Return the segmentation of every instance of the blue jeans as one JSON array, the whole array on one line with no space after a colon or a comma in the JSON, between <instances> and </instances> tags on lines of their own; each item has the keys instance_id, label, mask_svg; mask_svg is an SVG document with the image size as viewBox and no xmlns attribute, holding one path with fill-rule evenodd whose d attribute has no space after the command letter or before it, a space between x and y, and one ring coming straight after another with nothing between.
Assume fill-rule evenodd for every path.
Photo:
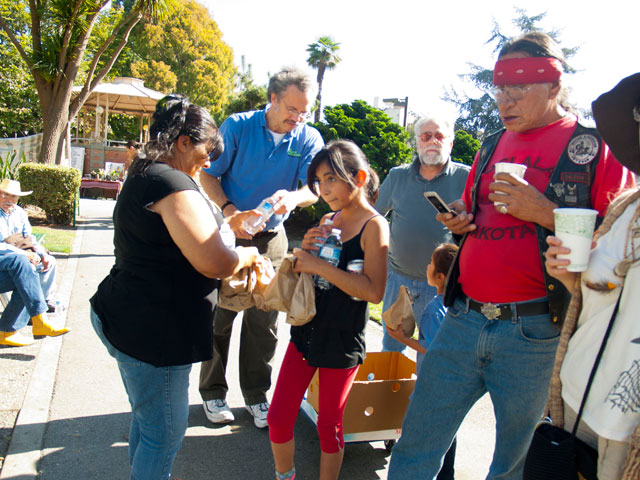
<instances>
[{"instance_id":1,"label":"blue jeans","mask_svg":"<svg viewBox=\"0 0 640 480\"><path fill-rule=\"evenodd\" d=\"M391 307L397 298L399 292L400 286L405 285L408 289L413 301L412 308L416 322L419 321L426 306L429 302L437 294L437 289L429 285L426 280L423 281L411 279L398 273L389 266L385 293L383 299L383 313L390 307ZM383 330L382 351L395 351L402 352L406 348L405 345L390 336L384 328Z\"/></svg>"},{"instance_id":2,"label":"blue jeans","mask_svg":"<svg viewBox=\"0 0 640 480\"><path fill-rule=\"evenodd\" d=\"M132 416L129 435L129 460L131 467L130 480L165 480L169 478L172 465L183 440L188 424L189 405L188 400L188 389L191 364L165 367L156 367L122 353L107 340L102 329L102 323L95 312L91 309L91 321L94 329L112 357L116 359L132 410Z\"/></svg>"},{"instance_id":3,"label":"blue jeans","mask_svg":"<svg viewBox=\"0 0 640 480\"><path fill-rule=\"evenodd\" d=\"M522 480L524 459L536 424L540 419L546 403L548 383L551 375L559 334L558 328L551 323L548 315L518 316L511 320L489 320L482 314L469 309L465 301L457 299L450 308L424 359L403 424L402 435L392 452L388 480L411 478L434 479L440 469L442 460L467 412L485 392L489 392L493 404L496 421L496 442L494 455L487 479Z\"/></svg>"},{"instance_id":4,"label":"blue jeans","mask_svg":"<svg viewBox=\"0 0 640 480\"><path fill-rule=\"evenodd\" d=\"M30 318L47 311L47 306L40 281L40 277L26 255L15 253L0 254L0 292L13 292L10 300L0 318L0 331L7 332L17 331L26 326Z\"/></svg>"}]
</instances>

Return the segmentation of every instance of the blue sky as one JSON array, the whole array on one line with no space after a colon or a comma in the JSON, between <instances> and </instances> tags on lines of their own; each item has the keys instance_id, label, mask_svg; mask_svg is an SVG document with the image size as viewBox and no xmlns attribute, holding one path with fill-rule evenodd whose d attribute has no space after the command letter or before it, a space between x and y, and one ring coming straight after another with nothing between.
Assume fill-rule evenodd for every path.
<instances>
[{"instance_id":1,"label":"blue sky","mask_svg":"<svg viewBox=\"0 0 640 480\"><path fill-rule=\"evenodd\" d=\"M197 0L207 7L223 34L223 40L233 48L235 61L239 67L243 54L257 83L266 83L269 75L287 64L306 68L307 45L326 34L339 43L342 62L325 76L323 104L349 103L359 98L373 104L375 97L409 97L410 110L420 114L434 109L446 88L474 90L459 80L458 74L469 72L468 61L492 68L496 56L485 43L490 35L493 19L497 20L506 34L515 34L511 24L516 6L525 8L529 15L547 12L542 27L559 29L561 44L568 47L580 46L580 51L569 63L581 72L566 79L573 92L571 98L579 107L588 108L592 100L615 85L623 77L640 71L640 2L633 0L586 1L542 0L515 3L499 0L481 2L469 0L426 2L411 0L380 1L376 0L325 0L321 2L286 2L279 0Z\"/></svg>"}]
</instances>

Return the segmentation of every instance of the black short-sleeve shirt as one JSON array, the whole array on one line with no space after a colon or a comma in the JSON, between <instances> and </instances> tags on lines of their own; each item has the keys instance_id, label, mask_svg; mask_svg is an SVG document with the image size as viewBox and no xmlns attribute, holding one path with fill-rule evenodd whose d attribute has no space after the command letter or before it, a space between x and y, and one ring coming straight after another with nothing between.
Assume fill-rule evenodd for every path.
<instances>
[{"instance_id":1,"label":"black short-sleeve shirt","mask_svg":"<svg viewBox=\"0 0 640 480\"><path fill-rule=\"evenodd\" d=\"M191 177L162 163L154 163L144 173L127 177L113 213L114 227L115 264L91 300L92 307L101 319L105 336L121 352L155 366L181 365L210 359L212 350L212 321L218 281L204 276L195 270L172 239L161 217L147 207L173 193L186 190L200 191Z\"/></svg>"}]
</instances>

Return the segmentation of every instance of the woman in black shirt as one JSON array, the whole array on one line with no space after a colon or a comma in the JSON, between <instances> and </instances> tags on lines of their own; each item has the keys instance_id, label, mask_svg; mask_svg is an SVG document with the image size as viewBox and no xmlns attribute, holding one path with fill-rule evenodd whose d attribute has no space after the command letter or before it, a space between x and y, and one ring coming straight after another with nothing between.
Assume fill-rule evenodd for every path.
<instances>
[{"instance_id":1,"label":"woman in black shirt","mask_svg":"<svg viewBox=\"0 0 640 480\"><path fill-rule=\"evenodd\" d=\"M259 254L255 248L226 249L222 241L209 203L200 192L194 178L199 171L218 158L223 149L222 138L214 121L206 110L190 103L184 96L169 95L158 102L150 132L152 139L132 165L114 211L115 264L91 300L93 326L111 355L116 359L133 410L128 444L132 479L168 479L173 461L186 431L188 415L188 378L192 363L210 359L212 350L212 319L218 280L254 263Z\"/></svg>"}]
</instances>

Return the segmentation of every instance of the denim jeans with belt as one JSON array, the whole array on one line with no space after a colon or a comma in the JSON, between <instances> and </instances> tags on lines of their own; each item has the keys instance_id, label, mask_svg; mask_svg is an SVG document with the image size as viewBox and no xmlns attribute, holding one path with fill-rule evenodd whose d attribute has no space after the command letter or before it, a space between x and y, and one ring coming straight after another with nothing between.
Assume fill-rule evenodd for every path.
<instances>
[{"instance_id":1,"label":"denim jeans with belt","mask_svg":"<svg viewBox=\"0 0 640 480\"><path fill-rule=\"evenodd\" d=\"M172 465L183 440L188 424L189 403L188 397L189 376L192 364L166 367L156 367L122 353L109 342L103 332L102 323L96 313L91 309L91 321L94 329L112 357L116 359L132 410L132 416L129 435L129 460L131 467L130 480L165 480L169 478Z\"/></svg>"},{"instance_id":2,"label":"denim jeans with belt","mask_svg":"<svg viewBox=\"0 0 640 480\"><path fill-rule=\"evenodd\" d=\"M496 419L496 442L494 455L487 479L521 480L524 460L535 426L543 413L559 335L559 329L552 324L547 314L525 316L515 315L509 320L489 320L482 314L468 308L468 301L457 299L450 308L424 359L403 425L401 438L393 449L388 476L389 480L411 478L434 479L440 469L442 460L465 416L478 399L486 392L490 394Z\"/></svg>"},{"instance_id":3,"label":"denim jeans with belt","mask_svg":"<svg viewBox=\"0 0 640 480\"><path fill-rule=\"evenodd\" d=\"M26 326L30 318L48 310L41 282L41 277L36 271L26 255L15 253L0 254L0 292L13 292L9 301L0 318L0 331L7 332L14 332ZM54 275L47 276L49 289L50 288Z\"/></svg>"},{"instance_id":4,"label":"denim jeans with belt","mask_svg":"<svg viewBox=\"0 0 640 480\"><path fill-rule=\"evenodd\" d=\"M412 308L416 322L420 320L423 312L426 306L434 297L437 293L437 289L427 283L426 278L424 281L412 279L404 276L395 271L389 266L386 287L383 299L383 313L392 306L397 299L400 287L403 285L407 287L413 301ZM383 330L382 351L396 351L403 352L406 348L404 344L395 339L388 334L385 327Z\"/></svg>"}]
</instances>

